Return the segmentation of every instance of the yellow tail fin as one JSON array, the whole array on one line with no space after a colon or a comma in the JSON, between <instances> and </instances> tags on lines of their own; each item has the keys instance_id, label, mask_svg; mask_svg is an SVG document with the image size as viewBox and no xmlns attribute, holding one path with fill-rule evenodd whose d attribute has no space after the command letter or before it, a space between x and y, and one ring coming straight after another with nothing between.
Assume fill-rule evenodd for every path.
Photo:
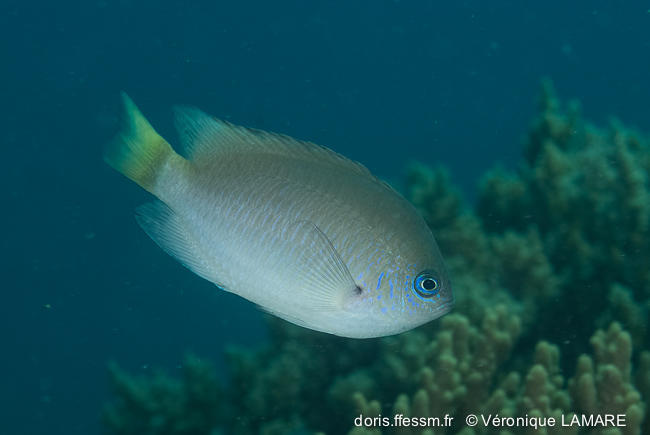
<instances>
[{"instance_id":1,"label":"yellow tail fin","mask_svg":"<svg viewBox=\"0 0 650 435\"><path fill-rule=\"evenodd\" d=\"M134 181L149 192L153 192L158 172L168 159L176 154L171 147L153 128L126 93L121 92L124 108L124 119L122 128L106 148L104 152L104 160L112 167Z\"/></svg>"}]
</instances>

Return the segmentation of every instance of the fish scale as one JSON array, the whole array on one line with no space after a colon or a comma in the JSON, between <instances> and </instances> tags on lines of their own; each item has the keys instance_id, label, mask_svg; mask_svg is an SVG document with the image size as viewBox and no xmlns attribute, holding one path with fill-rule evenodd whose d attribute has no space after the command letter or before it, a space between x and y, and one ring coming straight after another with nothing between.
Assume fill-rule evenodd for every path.
<instances>
[{"instance_id":1,"label":"fish scale","mask_svg":"<svg viewBox=\"0 0 650 435\"><path fill-rule=\"evenodd\" d=\"M138 209L138 223L159 246L189 269L225 290L246 298L268 312L307 328L351 338L366 338L395 334L411 329L445 314L453 307L454 297L444 263L431 231L412 205L387 184L375 177L364 167L324 147L285 136L237 126L211 117L194 108L177 108L175 122L185 150L180 155L156 132L129 98L124 93L125 125L105 151L105 161L159 199Z\"/></svg>"}]
</instances>

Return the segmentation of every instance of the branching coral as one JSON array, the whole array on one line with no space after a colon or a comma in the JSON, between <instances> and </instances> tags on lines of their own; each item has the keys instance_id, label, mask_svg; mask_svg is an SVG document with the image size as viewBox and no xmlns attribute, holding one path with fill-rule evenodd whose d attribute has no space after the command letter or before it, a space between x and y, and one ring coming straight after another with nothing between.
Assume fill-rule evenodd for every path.
<instances>
[{"instance_id":1,"label":"branching coral","mask_svg":"<svg viewBox=\"0 0 650 435\"><path fill-rule=\"evenodd\" d=\"M423 412L422 416L436 416L466 412L478 408L487 397L496 373L502 362L508 357L520 331L520 322L518 316L509 315L505 306L501 306L488 310L479 329L473 326L466 317L459 315L450 315L443 319L442 327L435 340L429 341L420 352L423 356L420 366L410 370L419 387L413 400L418 405L418 411ZM411 340L408 336L400 339Z\"/></svg>"},{"instance_id":2,"label":"branching coral","mask_svg":"<svg viewBox=\"0 0 650 435\"><path fill-rule=\"evenodd\" d=\"M592 337L591 342L594 348L594 358L584 355L579 358L575 376L569 383L576 411L587 414L626 414L627 427L619 432L626 435L636 435L641 433L640 429L644 414L644 405L641 400L640 394L631 383L631 369L632 343L629 334L622 330L619 324L613 323L606 332L600 330Z\"/></svg>"},{"instance_id":3,"label":"branching coral","mask_svg":"<svg viewBox=\"0 0 650 435\"><path fill-rule=\"evenodd\" d=\"M650 294L650 144L647 138L614 122L606 131L583 121L577 104L571 104L565 112L556 98L551 83L544 83L540 114L533 124L525 149L525 162L515 174L506 174L502 171L491 173L483 183L477 209L483 227L493 236L515 231L523 236L533 232L539 236L543 253L557 280L560 299L536 298L536 302L549 318L563 322L563 327L585 335L596 326L604 326L585 320L592 318L604 321L618 320L630 328L637 345L649 346L646 332Z\"/></svg>"},{"instance_id":4,"label":"branching coral","mask_svg":"<svg viewBox=\"0 0 650 435\"><path fill-rule=\"evenodd\" d=\"M457 298L456 311L435 322L398 336L374 340L350 340L316 333L270 317L271 344L259 351L232 350L227 353L231 370L231 384L222 394L209 375L196 385L198 377L186 374L180 382L157 376L150 379L131 378L112 368L116 399L106 412L106 424L113 433L186 433L209 434L219 427L227 434L281 434L320 431L330 434L378 435L383 434L581 434L638 435L650 432L645 403L650 402L650 355L647 330L650 301L650 141L616 122L604 130L585 122L576 103L564 110L548 81L543 88L540 111L531 128L520 169L514 172L494 170L482 182L475 214L466 207L444 171L416 165L410 171L406 193L433 230L450 269ZM465 426L462 421L467 413L509 417L555 418L557 422L585 414L626 414L626 427L509 427L490 425ZM415 417L455 417L455 424L442 427L396 427L355 425L355 417L391 417L397 414ZM201 404L189 410L188 403Z\"/></svg>"},{"instance_id":5,"label":"branching coral","mask_svg":"<svg viewBox=\"0 0 650 435\"><path fill-rule=\"evenodd\" d=\"M480 355L499 354L507 357L508 353L477 348L472 354L465 351L470 341L477 340L492 343L486 330L475 331L461 315L448 316L448 323L431 343L430 350L440 346L454 348L459 344L462 350L443 351L433 357L438 361L446 361L442 365L434 363L421 368L421 386L410 396L403 394L397 396L392 407L386 410L391 415L401 414L407 417L438 417L446 415L461 417L471 413L488 417L532 417L540 420L554 417L555 425L538 428L527 426L509 426L508 434L576 434L641 435L644 406L639 393L632 384L631 371L632 346L630 336L616 323L611 324L607 331L598 330L591 339L594 356L582 355L578 360L575 376L567 383L559 367L559 348L544 341L537 343L531 368L523 372L513 371L503 376L498 375L499 364L491 358L484 368L477 368L474 360L483 361ZM440 420L440 426L433 429L425 427L393 427L369 433L404 434L416 435L429 433L444 434L454 433L473 434L504 433L501 426L478 424L473 430L463 426L463 421L445 428ZM573 416L590 415L625 414L625 427L585 427L572 424ZM355 398L357 405L356 414L374 416L383 414L376 401L369 401L358 392ZM455 325L451 330L464 331L461 335L452 334L453 340L449 340L449 324ZM496 342L509 343L512 335L506 334ZM348 434L365 433L354 427ZM511 317L511 326L515 331L517 322ZM647 377L647 372L639 372L639 376Z\"/></svg>"},{"instance_id":6,"label":"branching coral","mask_svg":"<svg viewBox=\"0 0 650 435\"><path fill-rule=\"evenodd\" d=\"M134 377L126 374L114 365L110 366L111 381L116 399L106 407L104 414L105 425L111 432L128 435L179 435L210 434L212 429L216 427L223 409L221 389L217 380L212 365L193 356L187 356L184 363L182 379L177 380L161 372L149 377Z\"/></svg>"}]
</instances>

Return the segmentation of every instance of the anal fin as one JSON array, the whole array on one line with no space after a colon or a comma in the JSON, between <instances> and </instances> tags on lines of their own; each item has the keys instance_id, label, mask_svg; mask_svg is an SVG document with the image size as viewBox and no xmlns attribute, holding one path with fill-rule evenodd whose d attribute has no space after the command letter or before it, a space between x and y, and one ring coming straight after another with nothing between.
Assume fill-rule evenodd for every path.
<instances>
[{"instance_id":1,"label":"anal fin","mask_svg":"<svg viewBox=\"0 0 650 435\"><path fill-rule=\"evenodd\" d=\"M216 278L205 261L199 246L192 235L187 230L180 216L160 200L142 205L136 209L136 220L149 237L167 253L193 272L205 279L217 284Z\"/></svg>"}]
</instances>

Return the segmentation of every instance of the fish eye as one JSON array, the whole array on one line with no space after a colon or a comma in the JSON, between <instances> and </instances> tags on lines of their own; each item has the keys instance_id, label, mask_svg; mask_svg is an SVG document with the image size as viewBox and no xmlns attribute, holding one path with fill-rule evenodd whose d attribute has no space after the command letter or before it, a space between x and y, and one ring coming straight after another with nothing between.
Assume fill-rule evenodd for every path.
<instances>
[{"instance_id":1,"label":"fish eye","mask_svg":"<svg viewBox=\"0 0 650 435\"><path fill-rule=\"evenodd\" d=\"M417 275L414 281L414 289L417 293L419 295L424 298L430 298L434 296L439 293L440 284L438 280L432 272L428 271L424 271Z\"/></svg>"}]
</instances>

